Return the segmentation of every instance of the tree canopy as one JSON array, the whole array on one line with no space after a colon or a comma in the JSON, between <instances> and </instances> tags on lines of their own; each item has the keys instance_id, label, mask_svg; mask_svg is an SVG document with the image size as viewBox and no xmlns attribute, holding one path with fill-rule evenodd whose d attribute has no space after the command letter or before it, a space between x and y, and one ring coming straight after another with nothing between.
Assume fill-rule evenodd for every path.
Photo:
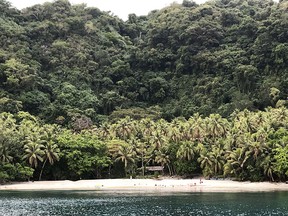
<instances>
[{"instance_id":1,"label":"tree canopy","mask_svg":"<svg viewBox=\"0 0 288 216\"><path fill-rule=\"evenodd\" d=\"M269 0L215 0L199 5L190 0L184 0L182 4L174 3L160 10L151 11L146 17L130 14L126 22L112 14L83 4L73 5L67 0L57 0L18 10L5 0L0 0L0 154L0 179L9 180L37 179L86 178L105 176L119 176L143 174L147 165L160 165L165 167L164 171L170 174L183 174L202 173L207 176L228 175L241 179L260 180L287 180L287 139L288 33L287 0L276 2Z\"/></svg>"}]
</instances>

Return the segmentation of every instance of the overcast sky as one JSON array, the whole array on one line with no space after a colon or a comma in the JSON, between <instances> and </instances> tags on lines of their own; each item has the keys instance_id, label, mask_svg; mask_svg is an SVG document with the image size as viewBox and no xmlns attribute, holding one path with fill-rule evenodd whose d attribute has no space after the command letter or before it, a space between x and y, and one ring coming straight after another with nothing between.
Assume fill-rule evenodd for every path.
<instances>
[{"instance_id":1,"label":"overcast sky","mask_svg":"<svg viewBox=\"0 0 288 216\"><path fill-rule=\"evenodd\" d=\"M85 3L89 6L93 6L98 8L104 11L110 11L121 18L126 20L128 15L129 14L134 13L138 15L146 15L152 10L156 9L160 9L171 4L171 3L176 2L182 3L182 0L69 0L73 4ZM8 0L14 6L20 9L31 6L37 4L41 4L45 2L51 2L54 0ZM207 0L194 0L199 4L204 2Z\"/></svg>"}]
</instances>

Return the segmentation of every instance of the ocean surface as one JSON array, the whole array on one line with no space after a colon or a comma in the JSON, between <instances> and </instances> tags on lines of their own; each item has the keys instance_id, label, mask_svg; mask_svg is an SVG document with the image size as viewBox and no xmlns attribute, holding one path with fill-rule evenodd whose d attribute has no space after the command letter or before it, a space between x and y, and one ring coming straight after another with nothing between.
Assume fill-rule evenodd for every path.
<instances>
[{"instance_id":1,"label":"ocean surface","mask_svg":"<svg viewBox=\"0 0 288 216\"><path fill-rule=\"evenodd\" d=\"M41 215L46 216L55 215L59 216L64 215L70 216L75 215L85 215L90 216L94 215L113 216L126 216L149 215L153 216L160 215L166 216L175 215L191 215L195 216L202 215L209 215L214 216L219 215L233 215L246 216L257 215L261 216L268 215L288 215L288 192L239 193L148 193L110 192L78 191L55 191L51 192L45 191L21 191L0 191L0 216L24 216L28 215L35 216Z\"/></svg>"}]
</instances>

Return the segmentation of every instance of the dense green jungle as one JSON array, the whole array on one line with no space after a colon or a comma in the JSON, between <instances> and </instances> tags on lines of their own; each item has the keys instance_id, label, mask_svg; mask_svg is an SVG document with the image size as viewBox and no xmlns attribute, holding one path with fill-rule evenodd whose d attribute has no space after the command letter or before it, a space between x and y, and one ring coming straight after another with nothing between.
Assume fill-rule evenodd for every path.
<instances>
[{"instance_id":1,"label":"dense green jungle","mask_svg":"<svg viewBox=\"0 0 288 216\"><path fill-rule=\"evenodd\" d=\"M267 181L288 181L288 101L288 1L256 0L212 0L200 5L188 0L184 0L182 4L174 3L164 9L151 11L147 16L129 15L126 22L111 13L88 7L84 4L73 5L66 0L60 0L19 10L15 8L6 0L0 0L0 182L35 180L114 178L130 176L141 177L164 175L177 175L189 178L199 174L208 177L228 177L236 180ZM163 172L152 173L145 170L149 166L164 166Z\"/></svg>"}]
</instances>

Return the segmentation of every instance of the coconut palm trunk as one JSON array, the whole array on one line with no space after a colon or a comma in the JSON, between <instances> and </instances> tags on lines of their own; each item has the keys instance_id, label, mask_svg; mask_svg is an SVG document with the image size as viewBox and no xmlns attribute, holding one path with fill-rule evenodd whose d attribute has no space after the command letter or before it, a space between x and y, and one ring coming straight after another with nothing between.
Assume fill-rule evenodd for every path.
<instances>
[{"instance_id":1,"label":"coconut palm trunk","mask_svg":"<svg viewBox=\"0 0 288 216\"><path fill-rule=\"evenodd\" d=\"M42 166L39 177L39 181L41 181L42 176L44 168L48 159L49 158L46 158Z\"/></svg>"}]
</instances>

